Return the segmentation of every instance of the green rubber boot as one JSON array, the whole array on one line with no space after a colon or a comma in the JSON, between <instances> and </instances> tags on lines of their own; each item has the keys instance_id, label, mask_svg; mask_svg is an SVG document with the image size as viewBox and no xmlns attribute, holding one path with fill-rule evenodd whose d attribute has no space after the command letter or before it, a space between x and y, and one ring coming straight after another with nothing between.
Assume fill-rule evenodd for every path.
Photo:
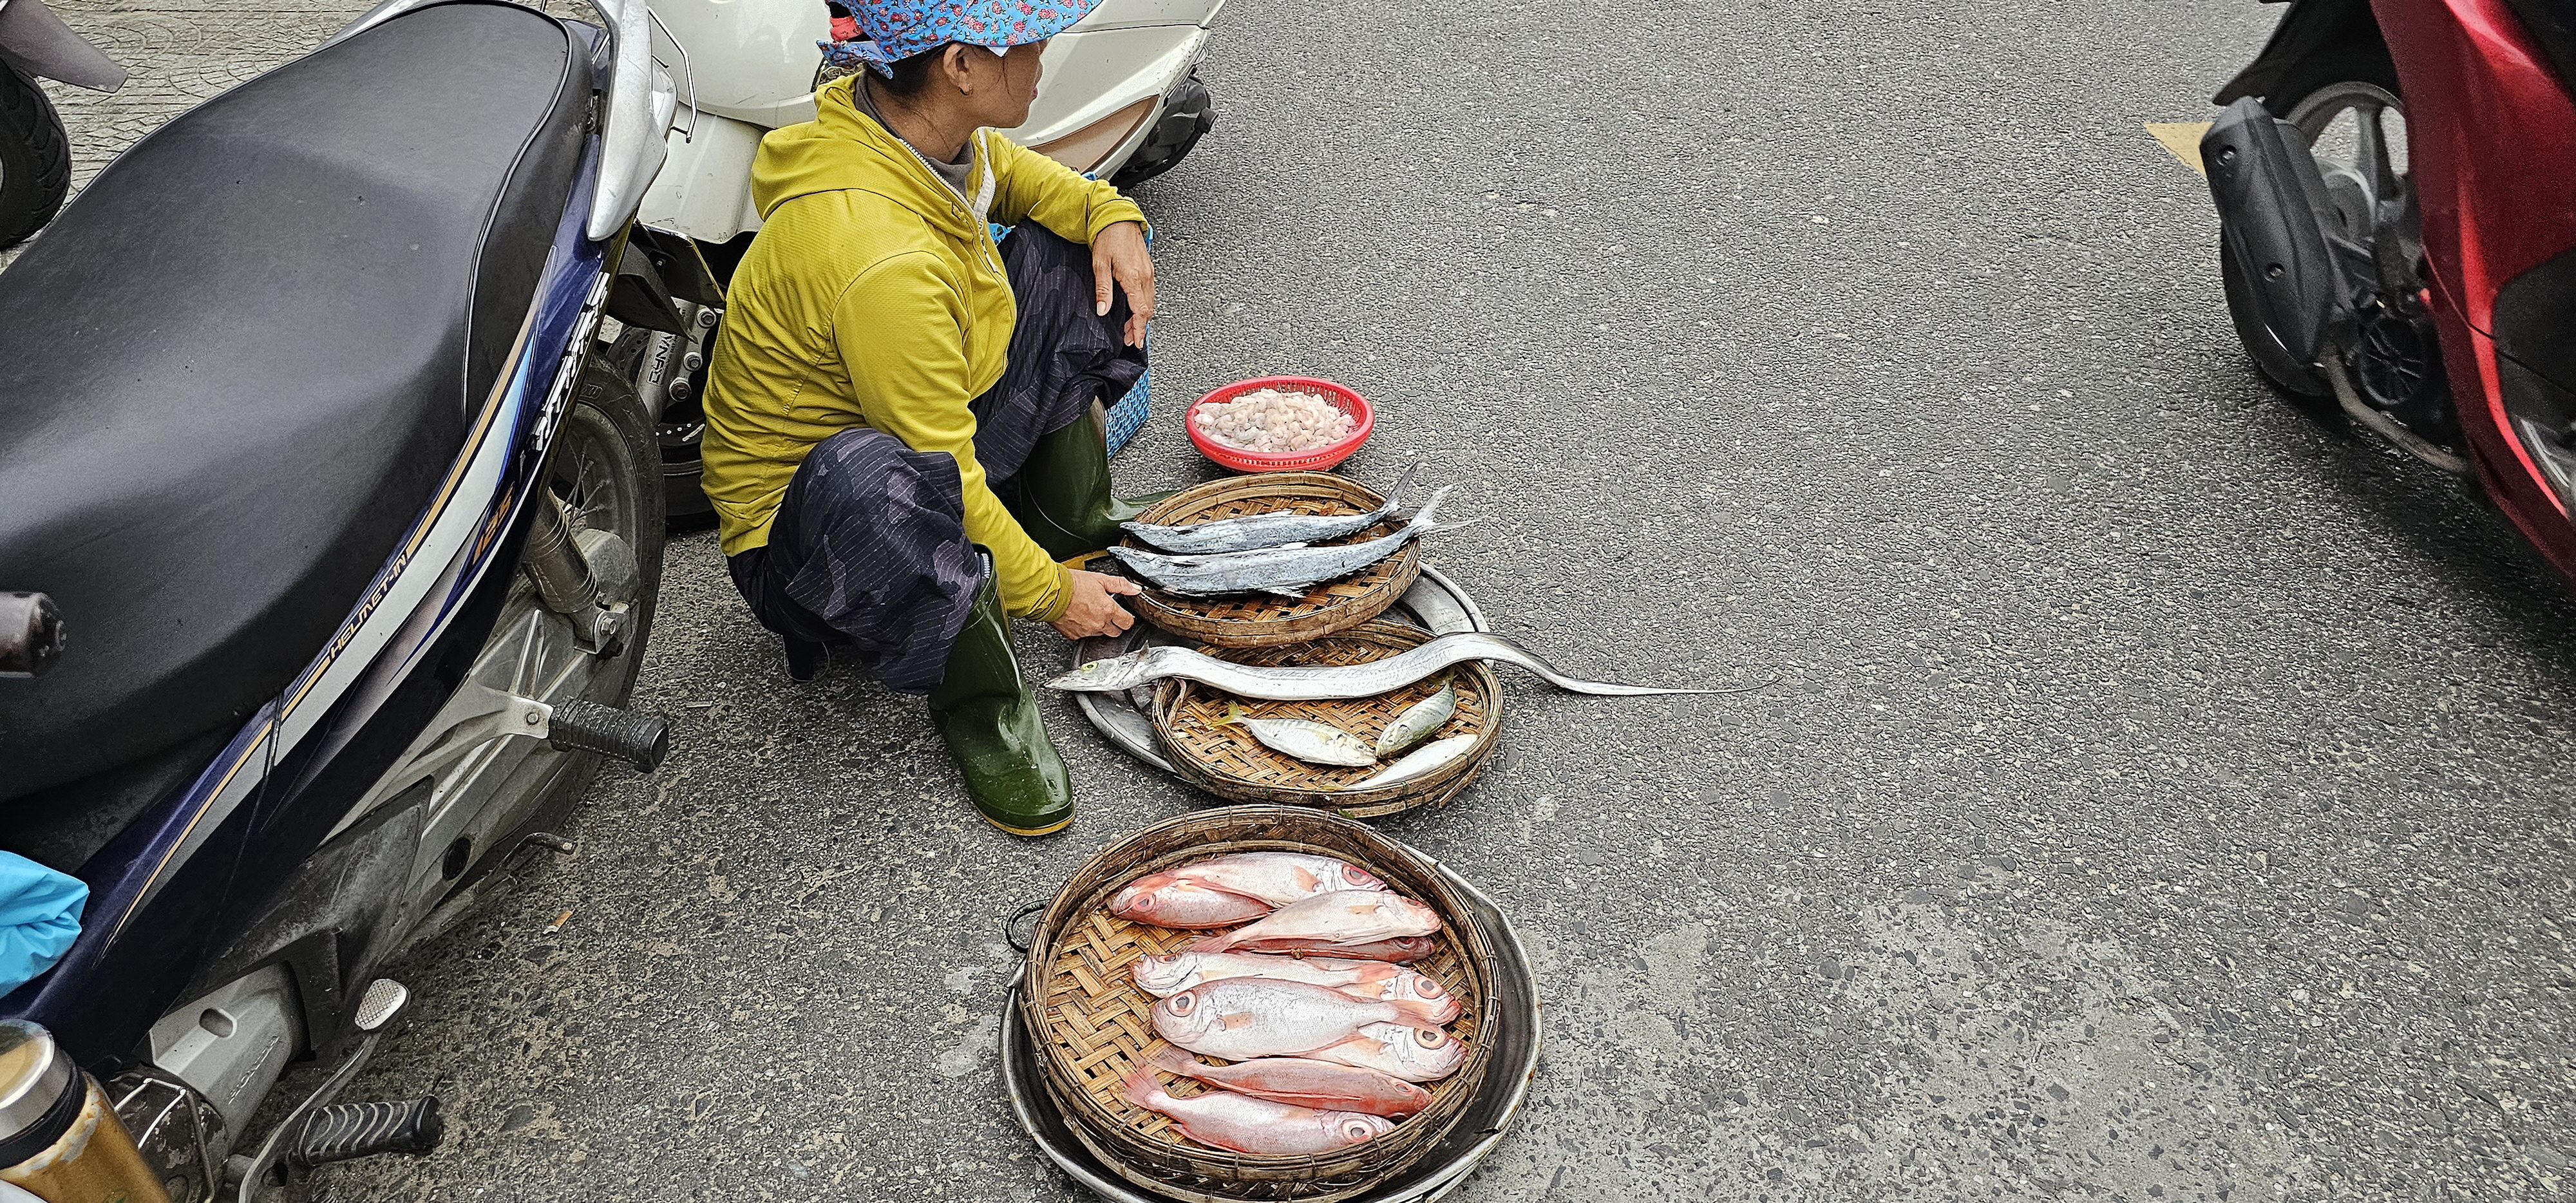
<instances>
[{"instance_id":1,"label":"green rubber boot","mask_svg":"<svg viewBox=\"0 0 2576 1203\"><path fill-rule=\"evenodd\" d=\"M1114 496L1107 456L1107 421L1104 407L1096 398L1084 414L1065 426L1040 438L1019 472L995 491L1024 529L1053 558L1061 561L1103 550L1125 537L1119 525L1134 518L1170 493L1125 501Z\"/></svg>"},{"instance_id":2,"label":"green rubber boot","mask_svg":"<svg viewBox=\"0 0 2576 1203\"><path fill-rule=\"evenodd\" d=\"M1008 621L1000 602L990 553L979 547L985 570L967 621L953 646L942 683L927 697L931 716L961 770L970 799L986 821L1015 836L1041 836L1063 829L1072 821L1074 808L1068 772L1045 730L1034 694L1021 672L1012 649Z\"/></svg>"}]
</instances>

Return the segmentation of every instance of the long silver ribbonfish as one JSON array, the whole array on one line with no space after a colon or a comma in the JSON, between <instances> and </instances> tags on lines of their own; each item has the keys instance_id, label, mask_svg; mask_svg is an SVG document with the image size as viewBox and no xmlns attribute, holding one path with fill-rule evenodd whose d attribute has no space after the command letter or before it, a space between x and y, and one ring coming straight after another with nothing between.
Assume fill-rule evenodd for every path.
<instances>
[{"instance_id":1,"label":"long silver ribbonfish","mask_svg":"<svg viewBox=\"0 0 2576 1203\"><path fill-rule=\"evenodd\" d=\"M1481 632L1461 632L1440 636L1394 656L1360 665L1332 666L1262 667L1232 663L1177 646L1152 646L1108 660L1091 661L1048 683L1055 689L1079 692L1115 692L1160 679L1186 678L1240 697L1287 701L1372 697L1405 686L1467 660L1489 660L1519 667L1565 690L1599 696L1636 696L1735 693L1765 687L1758 685L1734 689L1658 688L1588 681L1567 676L1540 658L1499 637Z\"/></svg>"},{"instance_id":2,"label":"long silver ribbonfish","mask_svg":"<svg viewBox=\"0 0 2576 1203\"><path fill-rule=\"evenodd\" d=\"M1317 515L1284 511L1243 516L1181 526L1156 525L1137 522L1122 523L1122 528L1143 542L1167 552L1181 554L1212 554L1319 543L1356 533L1379 524L1398 510L1405 487L1422 464L1418 461L1403 471L1379 508L1360 514Z\"/></svg>"},{"instance_id":3,"label":"long silver ribbonfish","mask_svg":"<svg viewBox=\"0 0 2576 1203\"><path fill-rule=\"evenodd\" d=\"M1210 596L1250 592L1266 592L1300 598L1314 585L1354 574L1392 555L1416 537L1466 525L1440 526L1431 519L1453 485L1436 491L1407 524L1393 534L1365 542L1323 547L1287 547L1206 555L1167 556L1121 546L1106 550L1159 589L1182 596Z\"/></svg>"}]
</instances>

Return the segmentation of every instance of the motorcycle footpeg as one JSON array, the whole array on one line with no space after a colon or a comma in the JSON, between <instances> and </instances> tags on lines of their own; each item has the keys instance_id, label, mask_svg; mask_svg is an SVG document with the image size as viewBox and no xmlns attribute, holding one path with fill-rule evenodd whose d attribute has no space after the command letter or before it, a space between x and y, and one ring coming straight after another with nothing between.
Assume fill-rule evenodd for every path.
<instances>
[{"instance_id":1,"label":"motorcycle footpeg","mask_svg":"<svg viewBox=\"0 0 2576 1203\"><path fill-rule=\"evenodd\" d=\"M619 709L577 699L555 705L548 721L548 742L559 750L596 752L631 765L640 772L652 773L667 755L669 745L668 722L660 716Z\"/></svg>"},{"instance_id":2,"label":"motorcycle footpeg","mask_svg":"<svg viewBox=\"0 0 2576 1203\"><path fill-rule=\"evenodd\" d=\"M317 1108L306 1118L286 1154L286 1161L301 1169L387 1153L425 1154L436 1148L445 1130L436 1096L425 1096L413 1099L363 1103L343 1103Z\"/></svg>"}]
</instances>

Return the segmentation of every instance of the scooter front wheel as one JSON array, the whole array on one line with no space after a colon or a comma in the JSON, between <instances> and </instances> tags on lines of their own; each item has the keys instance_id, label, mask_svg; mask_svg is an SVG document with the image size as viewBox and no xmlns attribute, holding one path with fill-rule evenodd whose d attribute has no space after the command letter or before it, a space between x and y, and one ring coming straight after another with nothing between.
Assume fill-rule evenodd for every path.
<instances>
[{"instance_id":1,"label":"scooter front wheel","mask_svg":"<svg viewBox=\"0 0 2576 1203\"><path fill-rule=\"evenodd\" d=\"M2367 247L2376 235L2374 212L2382 202L2397 202L2412 185L2406 173L2404 117L2393 68L2383 53L2374 56L2345 52L2321 55L2292 66L2261 100L2274 116L2298 127L2326 180L2340 226L2336 234ZM2224 294L2237 335L2262 376L2296 406L2322 420L2338 424L2342 417L2326 378L2314 365L2297 362L2279 349L2253 311L2250 285L2222 245L2219 256Z\"/></svg>"},{"instance_id":2,"label":"scooter front wheel","mask_svg":"<svg viewBox=\"0 0 2576 1203\"><path fill-rule=\"evenodd\" d=\"M51 221L68 194L71 158L67 135L49 98L35 82L5 62L0 62L0 249L20 243Z\"/></svg>"}]
</instances>

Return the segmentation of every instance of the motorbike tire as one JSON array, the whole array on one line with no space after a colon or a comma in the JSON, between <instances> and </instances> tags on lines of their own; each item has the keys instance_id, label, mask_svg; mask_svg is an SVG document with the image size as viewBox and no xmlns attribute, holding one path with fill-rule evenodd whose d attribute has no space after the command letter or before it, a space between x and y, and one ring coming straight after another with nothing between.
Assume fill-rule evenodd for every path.
<instances>
[{"instance_id":1,"label":"motorbike tire","mask_svg":"<svg viewBox=\"0 0 2576 1203\"><path fill-rule=\"evenodd\" d=\"M2278 392L2302 410L2320 418L2341 422L2341 413L2326 379L2316 369L2275 363L2254 349L2268 337L2252 312L2250 287L2231 257L2224 252L2223 240L2218 255L2222 285L2233 328L2258 372ZM2289 120L2311 96L2332 87L2355 82L2373 85L2400 97L2394 65L2383 47L2353 45L2318 54L2288 67L2273 91L2260 99L2275 118Z\"/></svg>"},{"instance_id":2,"label":"motorbike tire","mask_svg":"<svg viewBox=\"0 0 2576 1203\"><path fill-rule=\"evenodd\" d=\"M1180 163L1216 123L1212 95L1194 71L1172 93L1147 145L1110 177L1112 185L1124 191L1167 172Z\"/></svg>"},{"instance_id":3,"label":"motorbike tire","mask_svg":"<svg viewBox=\"0 0 2576 1203\"><path fill-rule=\"evenodd\" d=\"M5 62L0 62L0 250L21 243L51 221L68 195L71 157L67 134L49 98L35 82Z\"/></svg>"}]
</instances>

